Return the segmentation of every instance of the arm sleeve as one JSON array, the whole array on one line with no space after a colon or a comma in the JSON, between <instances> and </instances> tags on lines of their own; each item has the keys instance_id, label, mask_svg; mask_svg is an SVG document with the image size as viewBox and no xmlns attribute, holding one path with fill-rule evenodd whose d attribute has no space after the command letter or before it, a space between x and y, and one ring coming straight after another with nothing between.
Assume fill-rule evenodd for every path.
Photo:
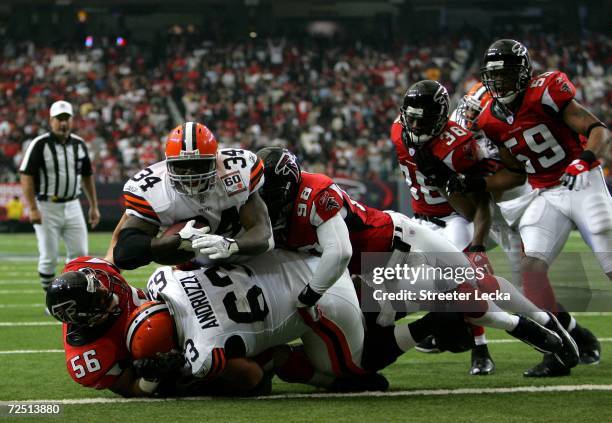
<instances>
[{"instance_id":1,"label":"arm sleeve","mask_svg":"<svg viewBox=\"0 0 612 423\"><path fill-rule=\"evenodd\" d=\"M573 100L576 94L576 89L565 73L559 72L551 77L546 86L542 95L541 100L543 107L547 110L557 114L561 113L566 106Z\"/></svg>"},{"instance_id":2,"label":"arm sleeve","mask_svg":"<svg viewBox=\"0 0 612 423\"><path fill-rule=\"evenodd\" d=\"M135 216L155 225L160 226L161 224L161 220L151 205L145 198L124 189L123 197L127 215Z\"/></svg>"},{"instance_id":3,"label":"arm sleeve","mask_svg":"<svg viewBox=\"0 0 612 423\"><path fill-rule=\"evenodd\" d=\"M38 139L31 142L26 150L21 164L19 170L22 173L29 175L37 175L42 164L42 152L44 145L44 141Z\"/></svg>"},{"instance_id":4,"label":"arm sleeve","mask_svg":"<svg viewBox=\"0 0 612 423\"><path fill-rule=\"evenodd\" d=\"M93 171L91 163L86 145L83 143L81 143L81 147L83 150L84 157L83 158L81 170L81 175L84 176L91 176L93 175Z\"/></svg>"},{"instance_id":5,"label":"arm sleeve","mask_svg":"<svg viewBox=\"0 0 612 423\"><path fill-rule=\"evenodd\" d=\"M323 250L318 266L314 273L310 282L310 287L317 293L322 294L334 284L346 269L352 255L352 247L347 226L340 214L337 214L323 223L317 229L318 241Z\"/></svg>"},{"instance_id":6,"label":"arm sleeve","mask_svg":"<svg viewBox=\"0 0 612 423\"><path fill-rule=\"evenodd\" d=\"M264 182L264 170L263 161L258 158L255 163L251 168L249 184L249 195L259 190L263 186Z\"/></svg>"}]
</instances>

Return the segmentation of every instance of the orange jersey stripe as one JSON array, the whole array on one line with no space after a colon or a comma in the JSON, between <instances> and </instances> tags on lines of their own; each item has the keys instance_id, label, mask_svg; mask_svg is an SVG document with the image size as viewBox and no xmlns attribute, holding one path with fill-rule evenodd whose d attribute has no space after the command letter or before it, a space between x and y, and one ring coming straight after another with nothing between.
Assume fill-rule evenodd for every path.
<instances>
[{"instance_id":1,"label":"orange jersey stripe","mask_svg":"<svg viewBox=\"0 0 612 423\"><path fill-rule=\"evenodd\" d=\"M124 192L124 198L134 203L139 204L152 208L148 202L144 198L136 196L132 194Z\"/></svg>"}]
</instances>

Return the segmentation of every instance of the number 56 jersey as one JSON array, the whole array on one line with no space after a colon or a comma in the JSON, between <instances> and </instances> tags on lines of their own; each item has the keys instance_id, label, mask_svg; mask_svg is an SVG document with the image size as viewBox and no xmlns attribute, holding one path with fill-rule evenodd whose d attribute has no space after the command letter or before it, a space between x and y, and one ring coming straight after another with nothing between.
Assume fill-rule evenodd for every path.
<instances>
[{"instance_id":1,"label":"number 56 jersey","mask_svg":"<svg viewBox=\"0 0 612 423\"><path fill-rule=\"evenodd\" d=\"M171 185L165 161L156 163L134 175L124 186L124 198L127 214L144 220L158 226L169 226L175 223L198 217L204 220L214 234L235 237L242 229L239 217L239 210L247 201L250 195L258 190L264 184L263 163L253 152L240 149L220 149L217 154L216 162L217 176L214 187L208 192L196 197L180 194Z\"/></svg>"},{"instance_id":2,"label":"number 56 jersey","mask_svg":"<svg viewBox=\"0 0 612 423\"><path fill-rule=\"evenodd\" d=\"M192 271L182 271L167 267L158 268L149 279L147 287L149 296L153 299L162 300L167 303L175 321L179 345L183 348L186 361L191 367L193 375L200 377L212 377L222 372L227 357L251 357L273 346L284 344L302 336L308 329L296 310L296 300L299 293L310 279L318 263L318 258L306 254L281 250L273 250L250 260L246 265L217 265ZM334 288L335 292L350 292L354 298L348 296L355 304L358 312L357 297L346 273L342 283L349 286Z\"/></svg>"}]
</instances>

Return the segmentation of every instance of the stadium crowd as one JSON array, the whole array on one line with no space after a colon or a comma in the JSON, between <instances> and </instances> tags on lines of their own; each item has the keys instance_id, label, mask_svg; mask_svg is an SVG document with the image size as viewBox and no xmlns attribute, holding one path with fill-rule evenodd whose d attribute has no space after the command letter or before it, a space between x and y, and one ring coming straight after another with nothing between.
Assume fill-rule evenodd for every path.
<instances>
[{"instance_id":1,"label":"stadium crowd","mask_svg":"<svg viewBox=\"0 0 612 423\"><path fill-rule=\"evenodd\" d=\"M217 45L178 38L154 59L146 58L137 46L120 47L113 45L61 49L8 40L4 42L0 70L0 182L17 181L16 171L28 142L47 130L48 105L60 97L78 106L74 131L88 142L98 180L119 183L137 170L162 158L162 139L178 120L204 121L215 133L224 146L238 146L254 150L266 145L286 145L298 154L308 169L333 175L387 178L396 163L388 137L390 125L397 115L400 99L410 82L423 78L439 80L453 92L464 79L471 61L480 57L471 39L465 35L441 36L394 46L386 51L356 41L349 44L322 44L313 41L257 38L246 42ZM547 34L529 34L524 40L533 53L536 72L552 69L563 69L578 87L578 98L609 124L612 120L612 73L610 69L611 40L603 35L586 36L574 42Z\"/></svg>"}]
</instances>

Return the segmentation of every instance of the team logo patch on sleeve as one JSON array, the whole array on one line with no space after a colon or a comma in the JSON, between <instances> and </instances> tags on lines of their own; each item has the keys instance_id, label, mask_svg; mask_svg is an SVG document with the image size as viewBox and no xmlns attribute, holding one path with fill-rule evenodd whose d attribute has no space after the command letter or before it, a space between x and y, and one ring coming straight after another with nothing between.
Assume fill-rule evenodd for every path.
<instances>
[{"instance_id":1,"label":"team logo patch on sleeve","mask_svg":"<svg viewBox=\"0 0 612 423\"><path fill-rule=\"evenodd\" d=\"M340 204L336 200L329 192L325 191L321 196L318 201L319 205L322 207L324 207L325 211L330 211L334 209L340 209Z\"/></svg>"},{"instance_id":2,"label":"team logo patch on sleeve","mask_svg":"<svg viewBox=\"0 0 612 423\"><path fill-rule=\"evenodd\" d=\"M232 196L242 192L246 190L247 188L246 184L243 181L239 171L234 172L230 173L221 177L222 184L228 195L228 196Z\"/></svg>"}]
</instances>

